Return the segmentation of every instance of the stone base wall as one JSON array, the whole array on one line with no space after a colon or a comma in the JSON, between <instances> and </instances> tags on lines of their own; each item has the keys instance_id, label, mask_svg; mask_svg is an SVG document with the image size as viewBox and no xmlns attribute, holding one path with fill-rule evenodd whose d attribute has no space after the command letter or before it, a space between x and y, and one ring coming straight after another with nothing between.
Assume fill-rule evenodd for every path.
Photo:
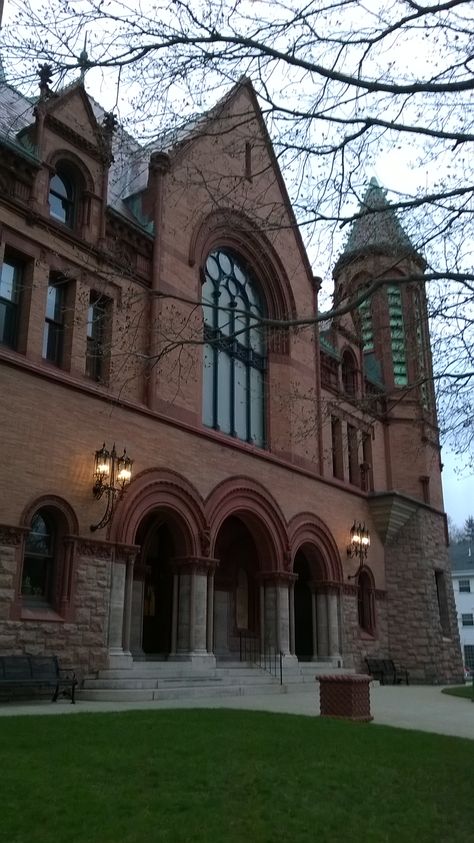
<instances>
[{"instance_id":1,"label":"stone base wall","mask_svg":"<svg viewBox=\"0 0 474 843\"><path fill-rule=\"evenodd\" d=\"M389 649L388 640L388 629L387 602L383 594L375 593L375 614L376 626L373 637L366 633L359 627L358 616L357 587L345 585L342 597L342 654L345 667L352 667L361 673L367 673L367 667L364 661L366 657L383 657L387 655Z\"/></svg>"},{"instance_id":2,"label":"stone base wall","mask_svg":"<svg viewBox=\"0 0 474 843\"><path fill-rule=\"evenodd\" d=\"M80 679L90 673L106 666L110 583L110 559L94 552L92 548L78 546L74 564L72 592L71 622L60 620L12 619L17 581L17 545L14 541L9 545L0 544L0 653L5 656L26 653L48 655L57 655L62 666L74 669Z\"/></svg>"},{"instance_id":3,"label":"stone base wall","mask_svg":"<svg viewBox=\"0 0 474 843\"><path fill-rule=\"evenodd\" d=\"M413 680L435 683L448 683L463 682L463 673L457 621L450 566L445 534L445 525L443 516L421 507L386 546L385 560L386 564L387 608L390 657L407 667ZM435 572L443 572L447 606L448 628L442 630L438 601Z\"/></svg>"}]
</instances>

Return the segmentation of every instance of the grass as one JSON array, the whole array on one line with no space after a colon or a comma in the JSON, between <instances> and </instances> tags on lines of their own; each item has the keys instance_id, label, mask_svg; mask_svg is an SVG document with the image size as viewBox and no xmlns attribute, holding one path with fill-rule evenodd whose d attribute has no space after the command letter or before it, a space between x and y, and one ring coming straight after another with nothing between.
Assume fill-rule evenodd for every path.
<instances>
[{"instance_id":1,"label":"grass","mask_svg":"<svg viewBox=\"0 0 474 843\"><path fill-rule=\"evenodd\" d=\"M56 839L76 843L270 843L281 840L296 843L412 841L465 841L472 838L472 813L461 806L471 805L474 774L474 743L467 740L379 726L337 722L302 716L221 710L174 710L56 716L0 718L1 796L0 842L5 843L51 843Z\"/></svg>"},{"instance_id":2,"label":"grass","mask_svg":"<svg viewBox=\"0 0 474 843\"><path fill-rule=\"evenodd\" d=\"M458 697L470 699L472 700L474 696L473 686L471 682L467 685L461 686L450 686L442 689L442 693Z\"/></svg>"}]
</instances>

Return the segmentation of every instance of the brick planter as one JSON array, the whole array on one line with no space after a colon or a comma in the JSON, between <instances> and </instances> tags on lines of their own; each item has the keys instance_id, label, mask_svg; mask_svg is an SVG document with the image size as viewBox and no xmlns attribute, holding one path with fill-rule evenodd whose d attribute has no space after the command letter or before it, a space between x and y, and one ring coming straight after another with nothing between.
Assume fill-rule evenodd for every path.
<instances>
[{"instance_id":1,"label":"brick planter","mask_svg":"<svg viewBox=\"0 0 474 843\"><path fill-rule=\"evenodd\" d=\"M320 716L327 717L348 719L359 722L370 722L373 718L370 711L370 695L369 684L372 678L368 675L356 674L350 675L326 675L315 677L319 680L320 688Z\"/></svg>"}]
</instances>

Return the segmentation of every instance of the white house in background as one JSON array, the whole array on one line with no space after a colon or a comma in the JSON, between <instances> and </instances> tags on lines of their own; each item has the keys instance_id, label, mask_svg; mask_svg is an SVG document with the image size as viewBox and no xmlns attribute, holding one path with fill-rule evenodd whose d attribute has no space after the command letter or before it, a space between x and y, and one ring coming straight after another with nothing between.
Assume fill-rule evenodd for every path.
<instances>
[{"instance_id":1,"label":"white house in background","mask_svg":"<svg viewBox=\"0 0 474 843\"><path fill-rule=\"evenodd\" d=\"M462 652L465 666L469 669L474 670L474 548L469 540L450 547L450 554L452 565L453 586Z\"/></svg>"}]
</instances>

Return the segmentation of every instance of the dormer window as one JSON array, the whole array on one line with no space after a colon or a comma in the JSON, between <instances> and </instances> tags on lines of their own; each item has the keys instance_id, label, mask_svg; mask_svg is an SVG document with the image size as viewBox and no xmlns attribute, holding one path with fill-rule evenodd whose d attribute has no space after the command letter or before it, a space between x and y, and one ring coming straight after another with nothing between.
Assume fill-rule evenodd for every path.
<instances>
[{"instance_id":1,"label":"dormer window","mask_svg":"<svg viewBox=\"0 0 474 843\"><path fill-rule=\"evenodd\" d=\"M75 227L77 220L77 216L79 193L79 176L70 165L61 162L57 165L55 174L51 177L49 188L49 197L50 215L56 220L70 228Z\"/></svg>"},{"instance_id":2,"label":"dormer window","mask_svg":"<svg viewBox=\"0 0 474 843\"><path fill-rule=\"evenodd\" d=\"M62 174L56 173L51 180L49 196L50 212L51 216L62 223L71 227L73 226L74 216L74 189L71 180L66 176Z\"/></svg>"}]
</instances>

